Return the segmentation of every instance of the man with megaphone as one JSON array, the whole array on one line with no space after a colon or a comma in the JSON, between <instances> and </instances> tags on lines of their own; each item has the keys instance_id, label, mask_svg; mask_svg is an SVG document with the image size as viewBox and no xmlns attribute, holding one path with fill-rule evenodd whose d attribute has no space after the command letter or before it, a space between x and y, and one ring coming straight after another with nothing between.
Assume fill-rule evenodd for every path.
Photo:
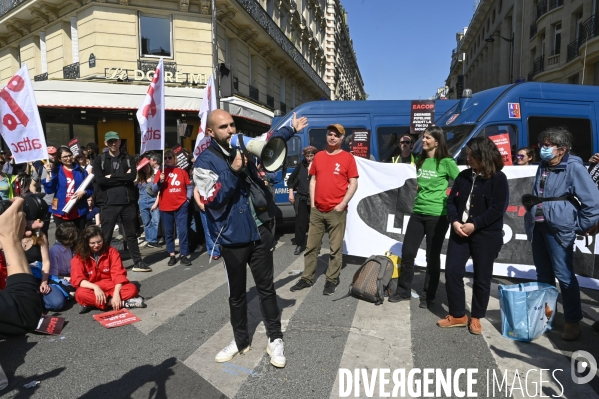
<instances>
[{"instance_id":1,"label":"man with megaphone","mask_svg":"<svg viewBox=\"0 0 599 399\"><path fill-rule=\"evenodd\" d=\"M227 362L239 353L244 354L251 348L247 325L246 264L250 267L260 299L262 313L268 336L267 351L271 358L271 364L277 367L284 367L286 363L280 313L274 288L273 243L274 238L270 223L277 213L272 194L259 177L256 165L260 160L267 171L274 171L282 167L285 157L286 143L294 134L307 126L307 118L293 116L292 126L286 126L259 139L235 136L236 132L235 122L230 114L223 110L214 110L208 116L206 131L212 138L211 144L197 158L194 167L194 183L206 211L211 236L215 238L215 245L219 245L227 274L229 290L230 319L234 335L233 341L216 355L215 362Z\"/></svg>"}]
</instances>

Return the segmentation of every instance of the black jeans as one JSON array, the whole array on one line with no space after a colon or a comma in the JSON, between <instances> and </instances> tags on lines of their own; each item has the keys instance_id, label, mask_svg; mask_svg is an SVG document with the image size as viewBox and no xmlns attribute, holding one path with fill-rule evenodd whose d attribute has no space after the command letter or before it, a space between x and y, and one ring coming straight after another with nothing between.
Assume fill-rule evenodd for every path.
<instances>
[{"instance_id":1,"label":"black jeans","mask_svg":"<svg viewBox=\"0 0 599 399\"><path fill-rule=\"evenodd\" d=\"M448 229L449 223L446 215L440 216L435 216L416 214L412 214L408 223L402 248L401 263L401 271L398 283L397 293L403 298L407 298L411 296L411 287L414 275L414 260L416 256L421 242L424 236L426 236L426 259L427 263L424 289L427 299L431 300L435 298L440 276L440 256L445 235Z\"/></svg>"},{"instance_id":2,"label":"black jeans","mask_svg":"<svg viewBox=\"0 0 599 399\"><path fill-rule=\"evenodd\" d=\"M120 215L122 219L124 231L124 235L126 238L127 247L131 257L135 264L142 261L136 234L137 228L137 220L138 216L137 207L133 204L129 204L125 205L104 205L101 209L101 227L104 238L109 244L112 239L114 228Z\"/></svg>"},{"instance_id":3,"label":"black jeans","mask_svg":"<svg viewBox=\"0 0 599 399\"><path fill-rule=\"evenodd\" d=\"M7 277L5 290L0 292L0 336L18 336L32 331L37 327L43 308L41 299L38 293L39 285L37 281L32 275L25 273L18 273Z\"/></svg>"},{"instance_id":4,"label":"black jeans","mask_svg":"<svg viewBox=\"0 0 599 399\"><path fill-rule=\"evenodd\" d=\"M447 252L445 272L449 314L454 317L462 317L466 314L465 301L465 293L463 281L465 273L465 267L469 257L472 257L474 275L471 313L471 317L480 318L485 317L489 299L494 260L495 261L503 244L503 234L502 230L492 231L479 230L474 232L470 237L460 237L452 229Z\"/></svg>"},{"instance_id":5,"label":"black jeans","mask_svg":"<svg viewBox=\"0 0 599 399\"><path fill-rule=\"evenodd\" d=\"M265 226L259 226L261 240L238 246L221 246L221 255L224 261L228 279L229 291L230 320L232 325L236 344L238 349L243 349L249 345L246 289L247 279L246 264L250 267L256 286L260 300L261 310L268 337L272 340L283 337L281 330L281 314L279 310L274 284L274 271L272 245L274 237L271 231Z\"/></svg>"},{"instance_id":6,"label":"black jeans","mask_svg":"<svg viewBox=\"0 0 599 399\"><path fill-rule=\"evenodd\" d=\"M56 227L57 228L62 224L69 222L73 223L78 230L79 234L85 229L86 222L86 218L87 217L83 216L76 219L71 220L67 220L56 217L54 217L55 228Z\"/></svg>"},{"instance_id":7,"label":"black jeans","mask_svg":"<svg viewBox=\"0 0 599 399\"><path fill-rule=\"evenodd\" d=\"M309 198L303 198L298 195L295 200L294 207L296 212L295 227L295 240L297 246L306 247L306 235L308 231L309 224L310 218L310 213L311 207Z\"/></svg>"}]
</instances>

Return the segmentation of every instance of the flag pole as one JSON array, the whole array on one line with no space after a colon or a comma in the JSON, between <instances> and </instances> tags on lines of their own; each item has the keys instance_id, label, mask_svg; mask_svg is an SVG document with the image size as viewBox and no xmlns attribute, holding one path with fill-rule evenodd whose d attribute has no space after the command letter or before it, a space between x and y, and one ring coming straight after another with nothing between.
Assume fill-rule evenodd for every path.
<instances>
[{"instance_id":1,"label":"flag pole","mask_svg":"<svg viewBox=\"0 0 599 399\"><path fill-rule=\"evenodd\" d=\"M220 97L219 92L220 82L220 78L218 64L218 50L217 29L216 6L216 0L211 0L212 20L212 42L213 50L212 48L213 56L213 76L215 88L213 95L215 95L217 110L219 107L219 103Z\"/></svg>"}]
</instances>

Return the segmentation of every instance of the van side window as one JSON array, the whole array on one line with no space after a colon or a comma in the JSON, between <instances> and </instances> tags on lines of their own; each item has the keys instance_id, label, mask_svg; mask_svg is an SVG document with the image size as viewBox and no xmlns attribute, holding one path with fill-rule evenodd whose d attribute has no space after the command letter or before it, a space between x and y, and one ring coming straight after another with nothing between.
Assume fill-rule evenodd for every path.
<instances>
[{"instance_id":1,"label":"van side window","mask_svg":"<svg viewBox=\"0 0 599 399\"><path fill-rule=\"evenodd\" d=\"M378 127L376 131L377 137L379 160L381 162L386 162L391 163L393 158L401 154L400 140L403 135L410 133L410 126L386 126L384 127Z\"/></svg>"},{"instance_id":2,"label":"van side window","mask_svg":"<svg viewBox=\"0 0 599 399\"><path fill-rule=\"evenodd\" d=\"M570 151L573 155L579 156L586 163L593 154L592 127L590 120L585 118L572 118L537 116L530 116L528 119L528 143L530 147L534 148L538 159L540 159L539 155L538 138L539 134L548 128L553 127L564 127L572 134L573 138L572 147Z\"/></svg>"},{"instance_id":3,"label":"van side window","mask_svg":"<svg viewBox=\"0 0 599 399\"><path fill-rule=\"evenodd\" d=\"M319 128L309 129L309 145L316 147L319 151L327 149L327 140L326 142L327 129ZM363 127L356 127L350 128L344 127L346 133L342 145L341 149L350 152L350 145L353 138L353 131L358 130L363 130Z\"/></svg>"},{"instance_id":4,"label":"van side window","mask_svg":"<svg viewBox=\"0 0 599 399\"><path fill-rule=\"evenodd\" d=\"M287 143L287 154L286 163L287 167L291 168L295 168L299 163L301 159L302 148L301 147L301 139L297 136L293 136Z\"/></svg>"},{"instance_id":5,"label":"van side window","mask_svg":"<svg viewBox=\"0 0 599 399\"><path fill-rule=\"evenodd\" d=\"M498 138L496 137L504 134L508 134L510 147L511 151L512 163L515 163L515 158L517 153L518 147L518 143L517 126L513 125L497 124L499 125L492 125L486 126L483 130L478 136L480 137L485 136L495 141Z\"/></svg>"}]
</instances>

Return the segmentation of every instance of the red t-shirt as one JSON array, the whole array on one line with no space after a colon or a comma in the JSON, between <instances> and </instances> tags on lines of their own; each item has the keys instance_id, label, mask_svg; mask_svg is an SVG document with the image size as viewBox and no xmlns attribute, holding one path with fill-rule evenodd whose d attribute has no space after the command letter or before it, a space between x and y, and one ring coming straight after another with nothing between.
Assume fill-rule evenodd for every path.
<instances>
[{"instance_id":1,"label":"red t-shirt","mask_svg":"<svg viewBox=\"0 0 599 399\"><path fill-rule=\"evenodd\" d=\"M358 178L358 173L357 166L353 155L345 151L341 151L334 155L330 155L325 151L320 151L315 156L310 169L309 174L316 177L316 182L314 198L315 207L322 212L329 212L342 201L347 191L350 178Z\"/></svg>"},{"instance_id":2,"label":"red t-shirt","mask_svg":"<svg viewBox=\"0 0 599 399\"><path fill-rule=\"evenodd\" d=\"M182 169L177 167L171 168L165 168L166 177L160 188L159 209L163 211L173 211L178 210L187 199L187 187L191 184L188 173ZM159 183L162 171L157 171L154 182Z\"/></svg>"},{"instance_id":3,"label":"red t-shirt","mask_svg":"<svg viewBox=\"0 0 599 399\"><path fill-rule=\"evenodd\" d=\"M63 166L63 170L65 177L67 181L66 198L65 204L69 202L69 201L75 194L76 187L75 186L75 182L72 170L69 170ZM67 220L72 220L80 218L76 204L71 209L69 213L65 215L55 215L62 219Z\"/></svg>"}]
</instances>

